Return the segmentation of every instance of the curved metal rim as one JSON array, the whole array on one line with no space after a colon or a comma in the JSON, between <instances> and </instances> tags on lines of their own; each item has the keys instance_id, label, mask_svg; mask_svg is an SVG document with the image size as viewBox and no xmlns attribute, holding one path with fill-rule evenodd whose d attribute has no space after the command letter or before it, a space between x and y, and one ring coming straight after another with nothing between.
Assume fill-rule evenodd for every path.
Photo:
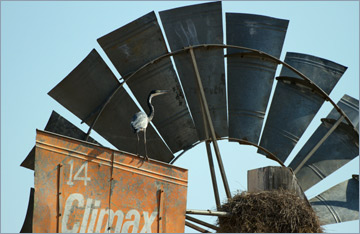
<instances>
[{"instance_id":1,"label":"curved metal rim","mask_svg":"<svg viewBox=\"0 0 360 234\"><path fill-rule=\"evenodd\" d=\"M89 128L85 140L87 141L91 131L95 125L99 117L107 105L116 93L122 88L125 83L135 75L145 68L165 58L178 54L190 51L191 49L208 48L223 48L221 49L229 48L247 50L255 53L259 55L264 56L271 59L295 72L298 75L304 80L312 87L319 92L320 96L325 97L325 101L329 101L333 106L348 123L353 129L358 137L359 135L358 131L345 113L329 96L329 95L318 86L306 76L299 71L288 64L273 56L262 51L250 48L240 46L220 44L204 44L200 45L185 47L182 49L167 53L156 58L140 67L139 69L129 75L125 75L122 82L117 89L115 89L111 95L106 99L106 101L93 112L88 115L85 119L87 119L92 116L99 110L98 114ZM262 147L262 151L263 150L273 155L276 159L277 157L270 152ZM250 144L255 146L260 147L255 144ZM236 139L237 142L240 139ZM171 162L173 162L177 159L175 159ZM187 148L184 152L188 150ZM244 142L246 141L240 140Z\"/></svg>"},{"instance_id":2,"label":"curved metal rim","mask_svg":"<svg viewBox=\"0 0 360 234\"><path fill-rule=\"evenodd\" d=\"M282 167L286 167L281 160L272 153L265 148L261 146L251 142L245 140L234 138L226 137L221 139L226 139L231 142L232 141L238 142L240 144L246 145L250 145L255 147L265 152L268 155L263 155L263 156L279 163Z\"/></svg>"},{"instance_id":3,"label":"curved metal rim","mask_svg":"<svg viewBox=\"0 0 360 234\"><path fill-rule=\"evenodd\" d=\"M250 145L255 147L259 149L264 151L267 155L264 155L260 154L263 156L279 163L282 167L286 167L281 160L272 153L263 147L254 143L244 140L235 138L225 137L220 137L222 138L217 138L217 140L227 140L230 142L237 142L240 144L246 145ZM186 149L177 156L170 161L169 164L174 164L176 160L189 150L196 146L197 145L203 142L205 142L208 140L202 140L204 141L199 141L195 143L190 147Z\"/></svg>"}]
</instances>

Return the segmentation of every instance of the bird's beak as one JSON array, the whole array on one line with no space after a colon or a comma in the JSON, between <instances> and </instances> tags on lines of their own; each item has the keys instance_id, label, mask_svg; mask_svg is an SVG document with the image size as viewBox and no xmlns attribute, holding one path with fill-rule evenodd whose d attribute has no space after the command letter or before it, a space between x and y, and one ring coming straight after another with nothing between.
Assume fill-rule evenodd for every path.
<instances>
[{"instance_id":1,"label":"bird's beak","mask_svg":"<svg viewBox=\"0 0 360 234\"><path fill-rule=\"evenodd\" d=\"M165 94L170 92L167 90L159 90L158 92L158 96L159 95Z\"/></svg>"}]
</instances>

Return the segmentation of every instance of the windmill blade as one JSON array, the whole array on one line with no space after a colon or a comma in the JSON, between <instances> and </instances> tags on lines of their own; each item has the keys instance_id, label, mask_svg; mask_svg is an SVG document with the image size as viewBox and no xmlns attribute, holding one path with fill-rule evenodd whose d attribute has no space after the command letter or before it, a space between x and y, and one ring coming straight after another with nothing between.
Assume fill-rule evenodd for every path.
<instances>
[{"instance_id":1,"label":"windmill blade","mask_svg":"<svg viewBox=\"0 0 360 234\"><path fill-rule=\"evenodd\" d=\"M313 198L309 201L312 207L316 213L322 225L337 223L348 221L357 220L359 219L359 184L358 175L354 175L352 179L342 182L317 196Z\"/></svg>"},{"instance_id":2,"label":"windmill blade","mask_svg":"<svg viewBox=\"0 0 360 234\"><path fill-rule=\"evenodd\" d=\"M57 112L53 111L44 130L66 136L81 140L85 140L86 134L82 130L77 127L60 115ZM20 166L27 168L31 170L34 170L35 153L35 148L34 146L23 162L22 162ZM101 145L96 141L93 138L89 137L88 141L97 144Z\"/></svg>"},{"instance_id":3,"label":"windmill blade","mask_svg":"<svg viewBox=\"0 0 360 234\"><path fill-rule=\"evenodd\" d=\"M356 99L350 96L345 94L340 100L337 104L345 113L349 118L351 122L357 130L358 128L359 130L359 100ZM338 112L334 107L327 117L329 119L339 119L341 115ZM343 123L347 124L347 123L344 119Z\"/></svg>"},{"instance_id":4,"label":"windmill blade","mask_svg":"<svg viewBox=\"0 0 360 234\"><path fill-rule=\"evenodd\" d=\"M186 104L186 102L170 58L168 57L146 67L132 77L126 82L144 110L148 110L147 101L147 97L151 90L157 89L166 90L170 92L162 97L153 99L153 104L155 108L155 116L152 122L154 123L157 129L169 147L174 153L182 149L189 147L198 140L197 133ZM123 77L134 72L147 63L163 55L168 53L165 42L154 12L152 12L102 37L97 40L106 53L116 68Z\"/></svg>"},{"instance_id":5,"label":"windmill blade","mask_svg":"<svg viewBox=\"0 0 360 234\"><path fill-rule=\"evenodd\" d=\"M22 227L20 231L20 233L32 233L33 231L33 220L34 202L34 197L35 189L31 187L30 192L28 207L25 219Z\"/></svg>"},{"instance_id":6,"label":"windmill blade","mask_svg":"<svg viewBox=\"0 0 360 234\"><path fill-rule=\"evenodd\" d=\"M160 12L161 19L169 45L172 51L183 49L185 47L206 44L223 44L222 10L220 1L213 3L208 3L178 8ZM206 48L202 47L194 50L197 65L198 69L211 117L217 137L227 136L228 132L227 121L226 93L225 82L224 55L223 49L211 47ZM200 140L206 139L201 104L199 97L199 88L192 58L189 53L182 53L174 55L174 59L176 66L188 103Z\"/></svg>"},{"instance_id":7,"label":"windmill blade","mask_svg":"<svg viewBox=\"0 0 360 234\"><path fill-rule=\"evenodd\" d=\"M284 162L302 135L325 100L321 94L317 92L292 71L284 66L282 70L276 86L271 105L261 138L260 145L274 154ZM345 71L346 67L324 59L305 54L293 53L288 52L284 61L305 75L328 94L329 94ZM258 152L264 154L263 150Z\"/></svg>"},{"instance_id":8,"label":"windmill blade","mask_svg":"<svg viewBox=\"0 0 360 234\"><path fill-rule=\"evenodd\" d=\"M289 166L296 171L296 176L300 184L304 191L308 189L359 155L359 149L358 136L352 127L351 127L344 121L337 127L304 164L303 166L299 166L318 143L332 127L336 121L340 118L340 115L334 108L327 117L317 129L307 142L295 157ZM359 128L359 101L345 94L337 104L344 111L356 128Z\"/></svg>"},{"instance_id":9,"label":"windmill blade","mask_svg":"<svg viewBox=\"0 0 360 234\"><path fill-rule=\"evenodd\" d=\"M105 102L119 86L120 84L114 75L96 51L92 50L90 54L61 82L49 92L49 95L89 125L92 124L101 107ZM132 131L130 125L131 118L133 114L139 111L136 105L127 92L122 87L111 99L99 117L94 128L98 133L119 149L125 151L133 153L137 153L137 137ZM162 161L169 162L174 156L150 124L147 130L147 139L148 153L149 157ZM139 147L139 153L144 155L144 148L141 144Z\"/></svg>"},{"instance_id":10,"label":"windmill blade","mask_svg":"<svg viewBox=\"0 0 360 234\"><path fill-rule=\"evenodd\" d=\"M273 81L277 66L277 62L248 51L231 48L229 47L227 57L228 85L229 121L229 137L246 140L257 144L259 140L261 130L267 105L271 91ZM270 17L248 14L226 13L226 22L227 44L241 46L263 51L275 57L279 58L281 53L289 21Z\"/></svg>"}]
</instances>

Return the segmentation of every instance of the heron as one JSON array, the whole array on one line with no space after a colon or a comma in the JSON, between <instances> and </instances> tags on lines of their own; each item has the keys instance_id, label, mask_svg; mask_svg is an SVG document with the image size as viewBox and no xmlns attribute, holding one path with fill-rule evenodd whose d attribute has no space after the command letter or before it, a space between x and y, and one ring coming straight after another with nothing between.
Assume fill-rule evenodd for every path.
<instances>
[{"instance_id":1,"label":"heron","mask_svg":"<svg viewBox=\"0 0 360 234\"><path fill-rule=\"evenodd\" d=\"M148 97L147 102L149 109L150 110L148 115L145 113L141 111L133 115L131 122L131 126L133 130L137 135L137 151L138 153L139 141L139 134L142 130L144 136L145 156L144 159L148 160L147 150L146 141L146 130L149 123L153 119L154 115L154 107L151 102L153 97L161 95L168 93L168 90L153 90L149 93Z\"/></svg>"}]
</instances>

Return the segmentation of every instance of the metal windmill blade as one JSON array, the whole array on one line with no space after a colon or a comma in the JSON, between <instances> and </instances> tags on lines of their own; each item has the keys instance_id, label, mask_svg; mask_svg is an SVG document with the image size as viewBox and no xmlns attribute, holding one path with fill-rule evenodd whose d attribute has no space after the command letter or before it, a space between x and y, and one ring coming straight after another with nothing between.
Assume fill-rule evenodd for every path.
<instances>
[{"instance_id":1,"label":"metal windmill blade","mask_svg":"<svg viewBox=\"0 0 360 234\"><path fill-rule=\"evenodd\" d=\"M49 119L47 124L44 129L46 131L52 132L58 134L70 137L81 140L85 140L86 134L82 130L77 127L60 115L57 112L53 111ZM24 160L21 164L20 166L33 170L34 170L35 151L35 147L32 148L32 149ZM97 141L90 137L89 136L88 141L99 145L100 145Z\"/></svg>"},{"instance_id":2,"label":"metal windmill blade","mask_svg":"<svg viewBox=\"0 0 360 234\"><path fill-rule=\"evenodd\" d=\"M359 179L358 175L353 175L353 178L338 184L313 198L309 201L312 207L319 217L320 221L323 225L355 220L359 219Z\"/></svg>"},{"instance_id":3,"label":"metal windmill blade","mask_svg":"<svg viewBox=\"0 0 360 234\"><path fill-rule=\"evenodd\" d=\"M133 153L137 153L137 140L136 135L132 131L129 124L133 114L139 111L135 103L124 89L117 90L121 85L97 52L93 50L68 76L49 92L49 95L85 122L116 147L122 150ZM147 131L148 151L149 157L167 162L174 158L172 153L153 128L149 126ZM142 150L141 144L139 150L140 155L145 155ZM108 104L102 109L105 103ZM96 124L92 125L96 119ZM101 111L101 115L97 116Z\"/></svg>"},{"instance_id":4,"label":"metal windmill blade","mask_svg":"<svg viewBox=\"0 0 360 234\"><path fill-rule=\"evenodd\" d=\"M276 155L281 160L284 162L302 135L321 106L327 98L312 86L305 82L296 74L284 66L278 78L278 80L268 115L261 138L260 145ZM292 53L288 52L285 58L285 62L295 68L306 76L326 93L329 94L345 71L346 67L328 60L309 55L297 53ZM261 150L257 152L263 153Z\"/></svg>"},{"instance_id":5,"label":"metal windmill blade","mask_svg":"<svg viewBox=\"0 0 360 234\"><path fill-rule=\"evenodd\" d=\"M30 192L28 206L27 211L23 225L20 231L20 233L31 233L33 229L33 219L34 201L34 197L35 189L31 187Z\"/></svg>"},{"instance_id":6,"label":"metal windmill blade","mask_svg":"<svg viewBox=\"0 0 360 234\"><path fill-rule=\"evenodd\" d=\"M246 140L256 144L258 143L265 113L270 95L277 65L277 61L275 61L255 53L243 50L228 48L227 59L228 83L229 123L229 137ZM241 46L263 51L277 58L281 57L280 56L286 33L289 20L274 19L276 18L257 15L233 13L226 13L226 22L227 44Z\"/></svg>"},{"instance_id":7,"label":"metal windmill blade","mask_svg":"<svg viewBox=\"0 0 360 234\"><path fill-rule=\"evenodd\" d=\"M203 87L211 117L217 137L227 136L228 132L227 121L224 56L224 53L222 48L199 48L193 51L174 55L174 59L176 66L189 106L200 140L206 139L204 125L205 124L202 114L202 105L199 97L200 93L198 84L195 82L200 79ZM159 12L160 16L171 51L181 50L185 47L194 46L205 44L223 44L222 10L220 2L195 5ZM194 60L196 59L197 69L194 69Z\"/></svg>"},{"instance_id":8,"label":"metal windmill blade","mask_svg":"<svg viewBox=\"0 0 360 234\"><path fill-rule=\"evenodd\" d=\"M189 147L198 140L197 133L192 121L188 108L174 69L169 56L150 64L132 76L127 82L127 84L141 105L144 110L148 110L147 101L147 95L154 89L168 90L170 92L163 98L155 98L153 101L155 108L155 117L152 122L155 124L157 129L169 147L174 153L182 149ZM168 53L165 42L154 12L148 14L98 39L98 41L120 74L125 78L130 74L134 73L143 66L163 55Z\"/></svg>"},{"instance_id":9,"label":"metal windmill blade","mask_svg":"<svg viewBox=\"0 0 360 234\"><path fill-rule=\"evenodd\" d=\"M233 196L227 180L217 141L223 138L258 147L258 152L278 162L293 181L298 181L301 188L296 183L292 184L300 191L304 200L308 201L303 192L354 158L358 155L358 141L359 113L358 100L345 95L336 106L329 95L346 70L345 66L325 59L306 54L287 52L284 62L279 60L290 20L250 14L226 13L226 45L223 40L224 36L222 2L212 2L172 9L159 12L159 21L153 11L97 39L98 43L122 77L120 82L94 48L79 65L51 90L48 94L89 126L87 134L53 111L45 130L78 139L98 143L89 136L92 128L118 149L133 154L145 154L143 141L137 149L137 137L130 127L131 117L138 111L137 100L146 113L148 109L147 96L151 90L157 89L170 91L168 95L153 99L155 117L147 127L148 157L161 161L162 166L171 166L182 154L195 145L205 140L216 207L220 208L220 196L210 144L212 141L227 199ZM324 224L358 219L358 176L334 187L310 200L312 206ZM158 232L166 231L163 227L177 221L164 218L170 204L164 197L163 182L173 180L174 171L165 169L152 173L151 162L140 165L138 169L146 174L157 188L152 193L154 199L138 199L144 203L150 203L156 207L153 212L143 211L144 228L135 230L152 231L145 223L158 220ZM335 107L296 156L289 166L293 171L285 167L284 162L325 101L330 101ZM96 209L107 211L109 224L113 210L118 214L116 223L121 229L120 212L110 209L112 189L116 187L126 192L126 184L111 182L118 155L110 154L105 158L108 163L104 200ZM34 170L34 148L21 165ZM188 216L187 220L218 230L218 227ZM169 194L186 202L186 193L178 193L168 190L165 197ZM271 97L274 78L278 64L283 65ZM225 212L208 210L196 213L227 216ZM147 190L133 189L134 197L150 194ZM177 178L183 190L187 192L187 182L184 178ZM60 206L60 178L57 185L58 206ZM135 156L125 154L120 156L136 162ZM88 219L93 207L89 203L86 213ZM102 184L96 174L91 181ZM184 221L183 211L174 213ZM72 175L60 174L60 163L57 176L67 175L70 181ZM133 95L124 90L124 84L129 87ZM97 214L91 212L94 226ZM129 230L130 223L126 221L126 228L117 230ZM175 159L173 153L183 150ZM133 208L125 200L126 209ZM85 231L87 227L86 223L79 229ZM101 227L101 221L98 230L112 230ZM143 179L139 179L140 183L149 184ZM267 181L262 177L258 176L260 181ZM268 110L268 118L263 119ZM126 164L130 168L135 164ZM60 224L60 212L57 217ZM340 115L341 110L347 115ZM123 178L120 173L116 177ZM168 52L166 41L170 48Z\"/></svg>"},{"instance_id":10,"label":"metal windmill blade","mask_svg":"<svg viewBox=\"0 0 360 234\"><path fill-rule=\"evenodd\" d=\"M327 176L341 167L359 155L359 150L358 135L356 131L344 121L341 118L341 116L334 108L326 118L322 120L322 124L317 129L289 165L294 171L303 190L306 190L316 184ZM358 129L359 125L359 101L345 94L338 103L338 105L350 119L356 128ZM341 122L338 121L340 118Z\"/></svg>"}]
</instances>

